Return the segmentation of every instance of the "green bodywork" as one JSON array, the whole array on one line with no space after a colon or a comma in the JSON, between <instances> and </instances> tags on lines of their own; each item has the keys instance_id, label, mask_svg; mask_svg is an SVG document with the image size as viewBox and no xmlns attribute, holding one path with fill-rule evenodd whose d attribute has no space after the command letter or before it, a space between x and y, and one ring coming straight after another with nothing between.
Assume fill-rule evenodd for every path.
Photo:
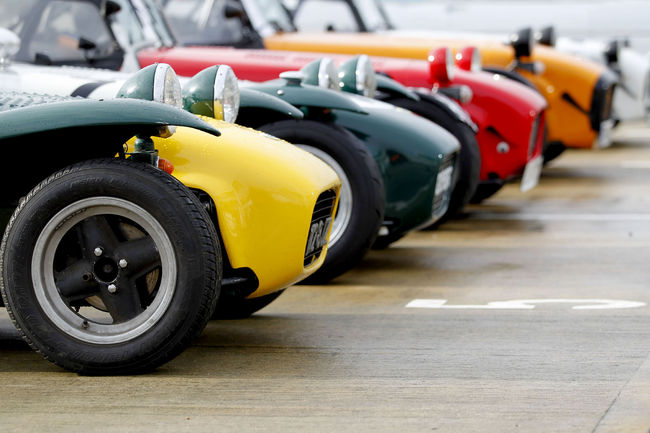
<instances>
[{"instance_id":1,"label":"green bodywork","mask_svg":"<svg viewBox=\"0 0 650 433\"><path fill-rule=\"evenodd\" d=\"M274 112L286 118L301 119L304 117L304 113L294 106L276 97L269 96L268 94L255 90L247 88L240 88L240 114L245 115L248 110L254 110L257 112L265 111L267 115L272 115Z\"/></svg>"},{"instance_id":2,"label":"green bodywork","mask_svg":"<svg viewBox=\"0 0 650 433\"><path fill-rule=\"evenodd\" d=\"M11 188L3 188L0 194L0 208L15 207L19 199L26 194L39 182L54 172L73 164L91 159L115 157L124 153L124 143L134 136L155 136L168 125L191 127L216 136L220 135L219 131L194 115L174 107L154 102L126 99L105 100L101 101L71 98L60 98L58 103L55 98L23 94L2 94L0 98L0 143L7 161L29 161L17 176L13 170L4 170L0 175L0 181ZM29 155L37 156L25 159Z\"/></svg>"},{"instance_id":3,"label":"green bodywork","mask_svg":"<svg viewBox=\"0 0 650 433\"><path fill-rule=\"evenodd\" d=\"M296 80L286 79L279 79L257 84L251 85L247 87L279 98L299 108L310 107L320 109L336 109L359 113L360 114L367 114L364 109L346 95L342 93L320 88L312 85L304 85Z\"/></svg>"},{"instance_id":4,"label":"green bodywork","mask_svg":"<svg viewBox=\"0 0 650 433\"><path fill-rule=\"evenodd\" d=\"M384 93L394 96L399 97L403 97L417 101L421 98L414 92L400 83L384 75L379 74L376 76L377 86L377 90Z\"/></svg>"},{"instance_id":5,"label":"green bodywork","mask_svg":"<svg viewBox=\"0 0 650 433\"><path fill-rule=\"evenodd\" d=\"M275 80L250 87L281 98L304 111L307 119L326 120L346 129L355 135L367 146L377 163L383 178L386 194L386 226L392 236L428 225L440 215L434 215L433 204L437 176L441 163L454 164L459 147L458 141L448 132L434 123L394 106L367 98L304 84L289 83L285 80ZM320 94L347 99L347 104L359 107L355 110L339 109L322 109L323 104L311 106L311 98ZM301 101L300 90L309 91L309 97Z\"/></svg>"}]
</instances>

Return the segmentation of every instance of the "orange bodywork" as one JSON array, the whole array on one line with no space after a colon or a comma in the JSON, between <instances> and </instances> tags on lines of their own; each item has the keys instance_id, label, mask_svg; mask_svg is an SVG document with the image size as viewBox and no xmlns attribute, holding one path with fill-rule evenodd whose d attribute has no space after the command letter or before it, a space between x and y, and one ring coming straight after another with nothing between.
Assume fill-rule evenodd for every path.
<instances>
[{"instance_id":1,"label":"orange bodywork","mask_svg":"<svg viewBox=\"0 0 650 433\"><path fill-rule=\"evenodd\" d=\"M517 69L520 74L533 83L546 99L549 105L547 112L548 142L559 141L568 147L591 148L599 132L593 128L589 117L594 89L599 79L607 71L604 66L543 46L537 45L533 50L530 57L519 59L525 62L541 62L544 66L544 72L538 75L524 70ZM507 68L515 64L514 50L509 46L493 40L453 39L407 36L376 33L311 33L300 32L273 35L264 39L266 49L372 55L379 56L420 59L426 59L431 49L446 46L455 51L469 45L477 46L480 50L484 66Z\"/></svg>"}]
</instances>

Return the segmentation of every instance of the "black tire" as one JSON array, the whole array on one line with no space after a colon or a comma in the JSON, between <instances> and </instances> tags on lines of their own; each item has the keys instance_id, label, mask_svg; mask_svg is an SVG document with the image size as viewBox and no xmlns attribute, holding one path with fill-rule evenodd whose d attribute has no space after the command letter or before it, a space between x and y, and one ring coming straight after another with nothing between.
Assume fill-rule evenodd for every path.
<instances>
[{"instance_id":1,"label":"black tire","mask_svg":"<svg viewBox=\"0 0 650 433\"><path fill-rule=\"evenodd\" d=\"M371 249L378 250L382 250L387 248L393 243L399 240L404 237L407 233L398 233L394 234L390 234L385 236L381 236L376 239Z\"/></svg>"},{"instance_id":2,"label":"black tire","mask_svg":"<svg viewBox=\"0 0 650 433\"><path fill-rule=\"evenodd\" d=\"M349 187L346 193L342 188L338 211L335 219L327 255L322 267L300 284L322 284L340 275L357 265L373 244L383 220L385 205L385 192L382 178L377 164L369 151L362 142L348 131L335 125L307 120L285 120L261 126L260 130L306 148L310 152L319 151L325 154L318 157L328 156L340 167L332 167ZM352 199L349 208L345 208L345 199Z\"/></svg>"},{"instance_id":3,"label":"black tire","mask_svg":"<svg viewBox=\"0 0 650 433\"><path fill-rule=\"evenodd\" d=\"M152 166L119 159L85 161L61 170L39 184L22 201L12 216L0 246L0 289L10 317L26 341L47 359L64 368L83 374L131 374L151 370L178 355L204 328L214 310L219 293L222 268L221 252L214 227L197 198L177 180Z\"/></svg>"},{"instance_id":4,"label":"black tire","mask_svg":"<svg viewBox=\"0 0 650 433\"><path fill-rule=\"evenodd\" d=\"M479 183L481 160L481 156L475 133L469 125L460 121L442 108L430 103L403 98L396 98L385 101L397 106L411 111L441 126L457 138L460 143L460 149L457 179L451 195L448 210L437 222L428 228L433 229L460 212L470 201L476 190Z\"/></svg>"},{"instance_id":5,"label":"black tire","mask_svg":"<svg viewBox=\"0 0 650 433\"><path fill-rule=\"evenodd\" d=\"M244 319L249 317L253 314L267 306L281 295L285 290L281 290L260 297L248 299L231 297L227 295L220 297L213 319L224 319L229 320L240 319Z\"/></svg>"},{"instance_id":6,"label":"black tire","mask_svg":"<svg viewBox=\"0 0 650 433\"><path fill-rule=\"evenodd\" d=\"M563 143L559 142L549 142L545 147L543 152L544 164L546 164L560 156L566 149L566 147Z\"/></svg>"},{"instance_id":7,"label":"black tire","mask_svg":"<svg viewBox=\"0 0 650 433\"><path fill-rule=\"evenodd\" d=\"M471 203L478 204L489 198L495 194L503 187L504 183L501 181L487 181L479 184L476 191L471 200Z\"/></svg>"}]
</instances>

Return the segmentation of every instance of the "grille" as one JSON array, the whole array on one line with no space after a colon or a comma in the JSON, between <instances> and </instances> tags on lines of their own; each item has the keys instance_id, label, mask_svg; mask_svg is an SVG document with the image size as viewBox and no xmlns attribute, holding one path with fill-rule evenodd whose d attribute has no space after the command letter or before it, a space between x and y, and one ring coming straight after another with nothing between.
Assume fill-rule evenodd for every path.
<instances>
[{"instance_id":1,"label":"grille","mask_svg":"<svg viewBox=\"0 0 650 433\"><path fill-rule=\"evenodd\" d=\"M320 194L315 205L311 221L304 259L304 267L308 266L319 258L323 248L327 243L327 237L333 217L333 212L336 200L336 192L333 190L329 190Z\"/></svg>"},{"instance_id":2,"label":"grille","mask_svg":"<svg viewBox=\"0 0 650 433\"><path fill-rule=\"evenodd\" d=\"M435 218L441 217L446 211L448 206L453 180L453 170L456 157L456 153L451 153L443 159L439 167L433 204L433 214ZM448 181L444 184L440 183L442 174L449 173Z\"/></svg>"},{"instance_id":3,"label":"grille","mask_svg":"<svg viewBox=\"0 0 650 433\"><path fill-rule=\"evenodd\" d=\"M534 152L538 137L541 123L541 119L542 117L540 113L534 120L529 141L529 146L528 153L529 159L534 153Z\"/></svg>"}]
</instances>

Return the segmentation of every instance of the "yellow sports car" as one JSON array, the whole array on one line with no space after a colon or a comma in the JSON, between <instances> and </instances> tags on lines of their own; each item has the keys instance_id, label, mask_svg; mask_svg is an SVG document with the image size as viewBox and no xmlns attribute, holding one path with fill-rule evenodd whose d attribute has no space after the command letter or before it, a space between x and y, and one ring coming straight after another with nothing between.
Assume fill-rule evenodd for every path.
<instances>
[{"instance_id":1,"label":"yellow sports car","mask_svg":"<svg viewBox=\"0 0 650 433\"><path fill-rule=\"evenodd\" d=\"M4 174L9 187L2 195L4 209L17 208L8 222L0 252L0 287L5 305L24 338L50 360L73 371L89 374L115 374L140 372L156 367L177 355L199 334L216 308L224 308L237 317L253 313L273 300L283 289L315 272L324 261L341 183L335 172L319 159L293 145L263 133L211 118L201 119L178 108L181 98L180 85L169 65L157 65L144 71L150 100L155 102L127 99L90 100L28 94L0 93L1 141L6 154L19 161L29 152L39 157L30 159L26 170ZM132 91L140 83L128 81L124 85Z\"/></svg>"}]
</instances>

